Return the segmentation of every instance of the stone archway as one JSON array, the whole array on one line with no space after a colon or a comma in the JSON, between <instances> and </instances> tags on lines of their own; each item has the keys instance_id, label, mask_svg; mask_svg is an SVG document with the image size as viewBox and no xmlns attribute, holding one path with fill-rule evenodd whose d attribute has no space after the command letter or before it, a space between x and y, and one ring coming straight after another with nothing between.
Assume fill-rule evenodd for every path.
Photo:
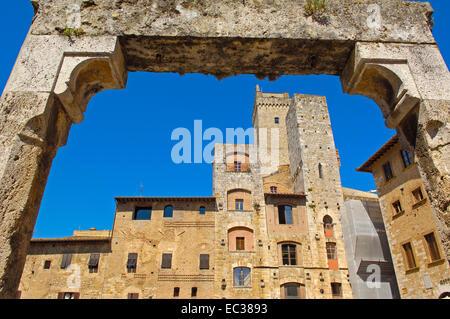
<instances>
[{"instance_id":1,"label":"stone archway","mask_svg":"<svg viewBox=\"0 0 450 319\"><path fill-rule=\"evenodd\" d=\"M449 153L449 127L450 75L429 28L431 9L428 3L393 0L328 0L324 12L307 12L304 7L307 0L201 1L166 0L143 1L32 0L35 10L35 17L0 101L0 298L15 298L28 246L52 161L58 148L65 143L71 124L81 122L88 100L100 90L124 88L128 71L173 72L183 73L196 72L223 77L238 74L253 74L274 79L283 74L328 74L341 76L344 92L372 97L379 105L389 127L397 129L404 144L413 150L432 205L434 216L449 259L450 247L448 195L450 188L448 163Z\"/></svg>"}]
</instances>

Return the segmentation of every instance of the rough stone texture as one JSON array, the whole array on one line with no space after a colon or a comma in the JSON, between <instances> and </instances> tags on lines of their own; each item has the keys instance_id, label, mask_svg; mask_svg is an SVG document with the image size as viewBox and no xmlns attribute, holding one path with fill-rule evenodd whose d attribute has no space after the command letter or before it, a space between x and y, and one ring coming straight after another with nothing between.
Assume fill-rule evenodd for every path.
<instances>
[{"instance_id":1,"label":"rough stone texture","mask_svg":"<svg viewBox=\"0 0 450 319\"><path fill-rule=\"evenodd\" d=\"M414 163L405 168L399 150L405 149L397 141L369 166L373 175L379 196L381 209L388 238L395 270L400 292L402 298L438 298L440 294L450 290L448 279L450 275L450 270L445 254L442 238L437 230L430 204L430 199L424 191L424 185L419 174L418 165ZM424 235L434 232L441 259L432 261ZM417 267L410 269L407 264L402 244L411 243ZM386 162L390 162L394 178L386 182L383 166ZM416 188L421 188L424 198L421 202L415 198L412 193ZM399 200L403 211L397 214L392 205ZM432 287L427 288L425 282L425 277L429 278Z\"/></svg>"},{"instance_id":2,"label":"rough stone texture","mask_svg":"<svg viewBox=\"0 0 450 319\"><path fill-rule=\"evenodd\" d=\"M437 46L429 45L358 43L341 77L344 92L351 94L361 94L371 98L379 105L386 119L386 126L397 129L403 147L415 152L414 156L431 202L434 218L444 246L445 255L449 258L450 254L450 210L448 196L450 192L449 162L450 154L450 123L449 119L450 83L450 74Z\"/></svg>"}]
</instances>

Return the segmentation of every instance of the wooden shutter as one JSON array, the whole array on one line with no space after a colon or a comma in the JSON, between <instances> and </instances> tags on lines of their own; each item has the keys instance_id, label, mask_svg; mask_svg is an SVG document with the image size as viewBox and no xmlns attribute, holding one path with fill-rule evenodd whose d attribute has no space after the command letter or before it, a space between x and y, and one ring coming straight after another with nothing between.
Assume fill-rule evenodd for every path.
<instances>
[{"instance_id":1,"label":"wooden shutter","mask_svg":"<svg viewBox=\"0 0 450 319\"><path fill-rule=\"evenodd\" d=\"M200 269L209 269L209 254L200 254Z\"/></svg>"},{"instance_id":2,"label":"wooden shutter","mask_svg":"<svg viewBox=\"0 0 450 319\"><path fill-rule=\"evenodd\" d=\"M67 268L70 264L71 262L72 254L64 254L62 259L61 266L60 268L63 269Z\"/></svg>"},{"instance_id":3,"label":"wooden shutter","mask_svg":"<svg viewBox=\"0 0 450 319\"><path fill-rule=\"evenodd\" d=\"M97 267L99 262L100 254L98 253L92 253L90 256L89 263L88 261L88 266L93 267Z\"/></svg>"},{"instance_id":4,"label":"wooden shutter","mask_svg":"<svg viewBox=\"0 0 450 319\"><path fill-rule=\"evenodd\" d=\"M172 258L172 254L163 254L162 257L162 263L161 268L166 269L170 269L171 267Z\"/></svg>"},{"instance_id":5,"label":"wooden shutter","mask_svg":"<svg viewBox=\"0 0 450 319\"><path fill-rule=\"evenodd\" d=\"M127 263L127 268L136 268L137 262L137 253L129 253Z\"/></svg>"}]
</instances>

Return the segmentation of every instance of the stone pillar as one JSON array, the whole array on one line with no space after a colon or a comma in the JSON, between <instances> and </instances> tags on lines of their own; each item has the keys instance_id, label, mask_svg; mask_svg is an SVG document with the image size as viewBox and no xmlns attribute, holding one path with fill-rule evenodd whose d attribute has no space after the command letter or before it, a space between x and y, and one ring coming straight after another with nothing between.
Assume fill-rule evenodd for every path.
<instances>
[{"instance_id":1,"label":"stone pillar","mask_svg":"<svg viewBox=\"0 0 450 319\"><path fill-rule=\"evenodd\" d=\"M106 89L121 88L125 86L127 72L121 49L116 37L89 37L71 38L64 36L36 36L29 34L23 45L11 75L0 99L0 298L15 298L26 258L27 247L31 237L53 158L56 154L58 147L65 145L71 124L80 122L89 100L95 93Z\"/></svg>"},{"instance_id":2,"label":"stone pillar","mask_svg":"<svg viewBox=\"0 0 450 319\"><path fill-rule=\"evenodd\" d=\"M417 164L430 200L438 231L443 244L447 260L450 260L450 210L449 206L450 182L449 174L450 152L450 126L449 117L450 95L450 74L437 46L432 44L361 43L357 43L353 53L347 64L341 77L344 92L351 94L360 94L371 98L379 105L386 120L386 125L390 128L396 129L399 134L403 146L413 150Z\"/></svg>"}]
</instances>

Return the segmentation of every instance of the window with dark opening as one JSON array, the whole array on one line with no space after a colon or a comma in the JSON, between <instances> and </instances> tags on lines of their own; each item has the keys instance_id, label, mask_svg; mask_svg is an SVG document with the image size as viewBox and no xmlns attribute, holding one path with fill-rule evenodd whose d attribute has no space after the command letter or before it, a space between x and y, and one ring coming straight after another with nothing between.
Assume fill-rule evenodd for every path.
<instances>
[{"instance_id":1,"label":"window with dark opening","mask_svg":"<svg viewBox=\"0 0 450 319\"><path fill-rule=\"evenodd\" d=\"M383 165L383 169L385 177L386 182L392 179L393 177L393 175L391 167L390 162L388 162Z\"/></svg>"},{"instance_id":2,"label":"window with dark opening","mask_svg":"<svg viewBox=\"0 0 450 319\"><path fill-rule=\"evenodd\" d=\"M234 171L237 172L241 172L242 165L240 161L235 161L234 164Z\"/></svg>"},{"instance_id":3,"label":"window with dark opening","mask_svg":"<svg viewBox=\"0 0 450 319\"><path fill-rule=\"evenodd\" d=\"M406 260L407 268L410 269L416 268L416 264L412 247L411 243L407 243L402 245L405 254Z\"/></svg>"},{"instance_id":4,"label":"window with dark opening","mask_svg":"<svg viewBox=\"0 0 450 319\"><path fill-rule=\"evenodd\" d=\"M172 258L172 254L170 253L166 253L162 254L162 261L161 268L164 269L169 269L171 268Z\"/></svg>"},{"instance_id":5,"label":"window with dark opening","mask_svg":"<svg viewBox=\"0 0 450 319\"><path fill-rule=\"evenodd\" d=\"M163 217L165 218L169 218L173 217L173 206L169 205L164 208L164 213Z\"/></svg>"},{"instance_id":6,"label":"window with dark opening","mask_svg":"<svg viewBox=\"0 0 450 319\"><path fill-rule=\"evenodd\" d=\"M395 214L399 214L403 212L402 207L400 201L397 201L392 204L392 205L394 209L395 213Z\"/></svg>"},{"instance_id":7,"label":"window with dark opening","mask_svg":"<svg viewBox=\"0 0 450 319\"><path fill-rule=\"evenodd\" d=\"M44 269L50 269L51 265L51 260L46 260L44 263Z\"/></svg>"},{"instance_id":8,"label":"window with dark opening","mask_svg":"<svg viewBox=\"0 0 450 319\"><path fill-rule=\"evenodd\" d=\"M151 215L152 209L151 207L138 207L135 209L134 218L132 219L137 220L149 220L151 219Z\"/></svg>"},{"instance_id":9,"label":"window with dark opening","mask_svg":"<svg viewBox=\"0 0 450 319\"><path fill-rule=\"evenodd\" d=\"M342 287L341 283L331 283L332 296L335 297L341 297L342 295Z\"/></svg>"},{"instance_id":10,"label":"window with dark opening","mask_svg":"<svg viewBox=\"0 0 450 319\"><path fill-rule=\"evenodd\" d=\"M66 269L71 263L72 254L64 254L62 258L62 261L60 267L62 269Z\"/></svg>"},{"instance_id":11,"label":"window with dark opening","mask_svg":"<svg viewBox=\"0 0 450 319\"><path fill-rule=\"evenodd\" d=\"M198 268L203 269L209 269L209 256L210 258L209 254L200 254L200 267Z\"/></svg>"},{"instance_id":12,"label":"window with dark opening","mask_svg":"<svg viewBox=\"0 0 450 319\"><path fill-rule=\"evenodd\" d=\"M299 293L300 288L300 284L296 283L287 283L282 286L284 290L284 298L287 299L299 299L300 295L300 291Z\"/></svg>"},{"instance_id":13,"label":"window with dark opening","mask_svg":"<svg viewBox=\"0 0 450 319\"><path fill-rule=\"evenodd\" d=\"M401 154L403 162L405 168L409 167L413 162L411 157L409 151L405 150L401 150Z\"/></svg>"},{"instance_id":14,"label":"window with dark opening","mask_svg":"<svg viewBox=\"0 0 450 319\"><path fill-rule=\"evenodd\" d=\"M197 295L197 289L198 291L197 287L192 287L191 290L191 297L196 297Z\"/></svg>"},{"instance_id":15,"label":"window with dark opening","mask_svg":"<svg viewBox=\"0 0 450 319\"><path fill-rule=\"evenodd\" d=\"M179 297L180 289L179 287L174 287L173 297Z\"/></svg>"},{"instance_id":16,"label":"window with dark opening","mask_svg":"<svg viewBox=\"0 0 450 319\"><path fill-rule=\"evenodd\" d=\"M280 205L279 207L278 205L278 210L279 224L293 224L292 215L292 207L287 205Z\"/></svg>"},{"instance_id":17,"label":"window with dark opening","mask_svg":"<svg viewBox=\"0 0 450 319\"><path fill-rule=\"evenodd\" d=\"M434 261L440 260L441 258L439 251L438 246L434 233L430 233L430 234L425 235L425 239L427 243L428 248L430 255L431 260Z\"/></svg>"},{"instance_id":18,"label":"window with dark opening","mask_svg":"<svg viewBox=\"0 0 450 319\"><path fill-rule=\"evenodd\" d=\"M98 267L99 263L100 253L92 253L88 262L88 268L90 273L97 273L98 271Z\"/></svg>"},{"instance_id":19,"label":"window with dark opening","mask_svg":"<svg viewBox=\"0 0 450 319\"><path fill-rule=\"evenodd\" d=\"M275 124L279 124L279 119L280 118L276 117L274 119Z\"/></svg>"},{"instance_id":20,"label":"window with dark opening","mask_svg":"<svg viewBox=\"0 0 450 319\"><path fill-rule=\"evenodd\" d=\"M130 253L128 254L127 267L127 272L130 273L136 273L137 263L138 254L136 253Z\"/></svg>"},{"instance_id":21,"label":"window with dark opening","mask_svg":"<svg viewBox=\"0 0 450 319\"><path fill-rule=\"evenodd\" d=\"M273 193L277 193L277 187L275 186L271 186L270 188L270 192Z\"/></svg>"},{"instance_id":22,"label":"window with dark opening","mask_svg":"<svg viewBox=\"0 0 450 319\"><path fill-rule=\"evenodd\" d=\"M201 206L199 210L200 215L204 215L206 212L206 208L203 206Z\"/></svg>"},{"instance_id":23,"label":"window with dark opening","mask_svg":"<svg viewBox=\"0 0 450 319\"><path fill-rule=\"evenodd\" d=\"M417 203L418 202L419 202L423 200L424 199L423 194L420 187L416 189L415 189L412 193Z\"/></svg>"},{"instance_id":24,"label":"window with dark opening","mask_svg":"<svg viewBox=\"0 0 450 319\"><path fill-rule=\"evenodd\" d=\"M282 247L282 261L283 265L297 265L296 260L296 245L294 244L282 244L281 249Z\"/></svg>"}]
</instances>

